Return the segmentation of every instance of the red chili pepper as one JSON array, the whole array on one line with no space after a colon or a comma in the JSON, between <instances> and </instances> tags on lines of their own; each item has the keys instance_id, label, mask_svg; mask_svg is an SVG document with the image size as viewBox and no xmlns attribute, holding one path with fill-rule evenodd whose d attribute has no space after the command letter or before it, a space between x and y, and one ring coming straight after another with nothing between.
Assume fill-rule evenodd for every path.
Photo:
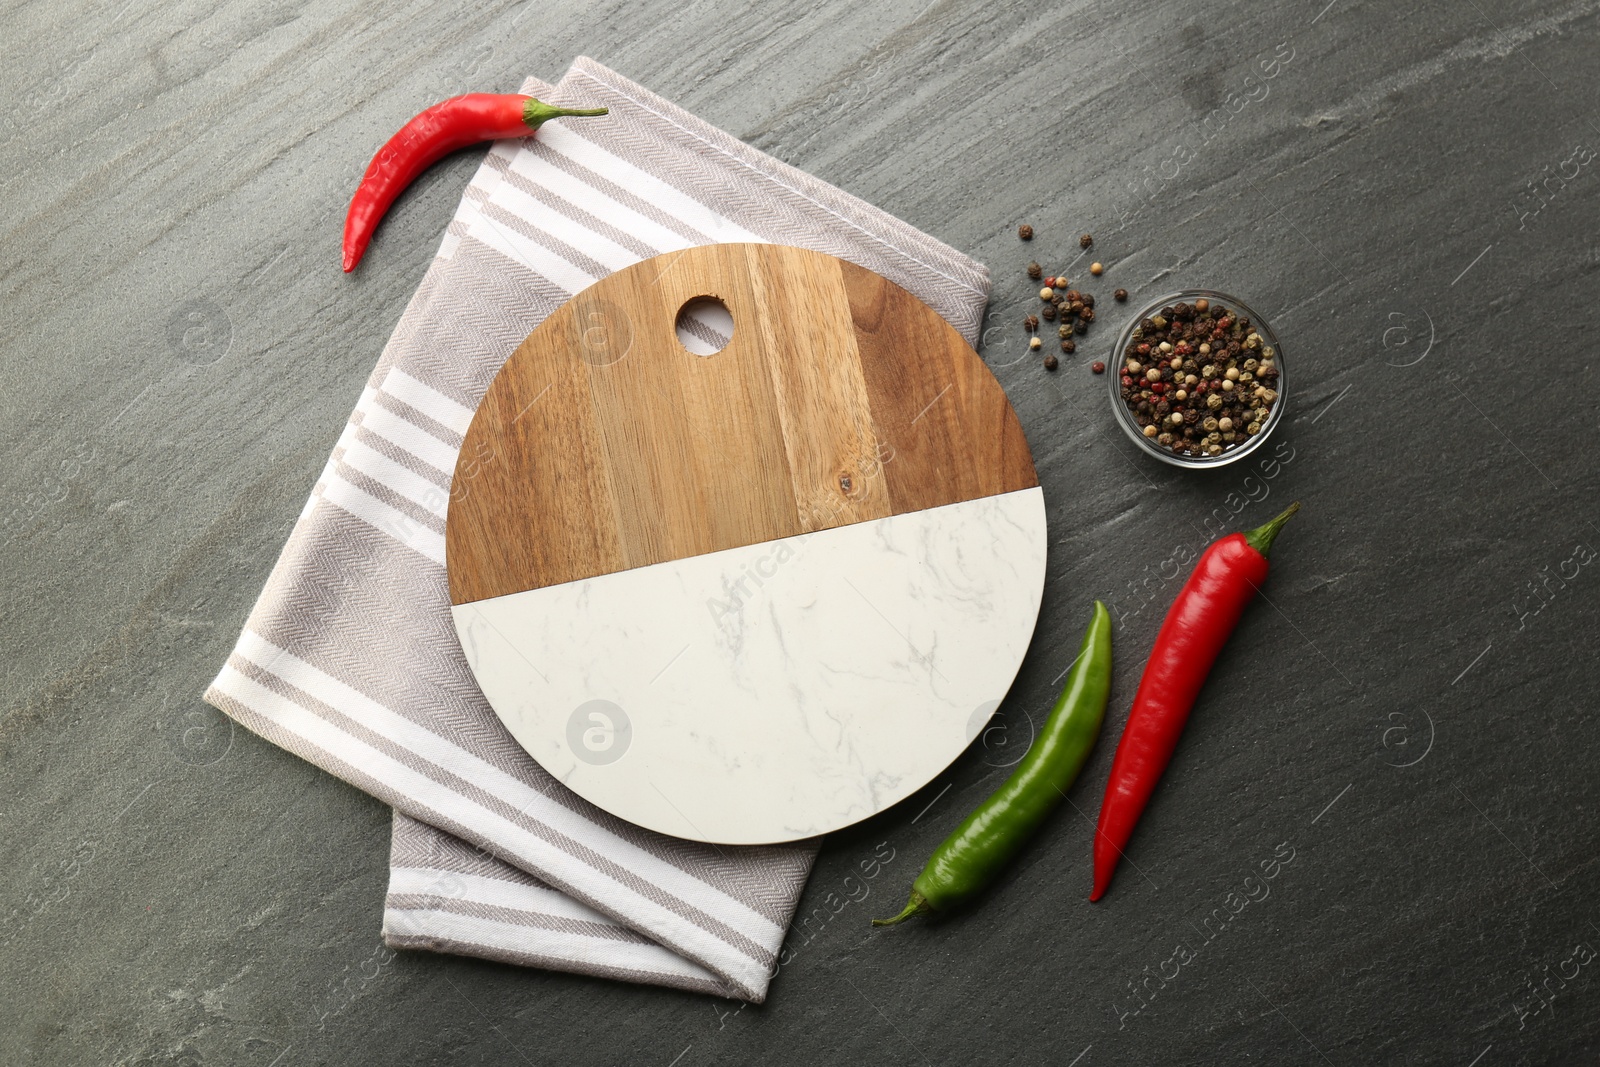
<instances>
[{"instance_id":1,"label":"red chili pepper","mask_svg":"<svg viewBox=\"0 0 1600 1067\"><path fill-rule=\"evenodd\" d=\"M1198 694L1220 652L1268 572L1268 553L1279 530L1300 508L1296 502L1279 516L1253 531L1228 535L1212 544L1201 557L1164 620L1145 669L1117 749L1097 825L1094 846L1094 878L1090 901L1103 897L1136 824L1169 763Z\"/></svg>"},{"instance_id":2,"label":"red chili pepper","mask_svg":"<svg viewBox=\"0 0 1600 1067\"><path fill-rule=\"evenodd\" d=\"M528 136L546 121L557 117L605 115L607 108L575 109L553 107L527 95L475 93L454 97L426 109L406 123L373 157L348 209L343 242L343 271L351 272L362 257L380 220L393 202L412 181L437 160L454 151L483 141Z\"/></svg>"}]
</instances>

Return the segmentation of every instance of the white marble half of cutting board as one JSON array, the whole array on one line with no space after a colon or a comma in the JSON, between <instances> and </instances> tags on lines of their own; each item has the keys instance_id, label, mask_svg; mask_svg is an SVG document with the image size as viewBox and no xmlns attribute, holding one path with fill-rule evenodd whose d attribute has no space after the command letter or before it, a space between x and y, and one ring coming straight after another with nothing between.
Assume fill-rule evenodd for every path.
<instances>
[{"instance_id":1,"label":"white marble half of cutting board","mask_svg":"<svg viewBox=\"0 0 1600 1067\"><path fill-rule=\"evenodd\" d=\"M452 610L469 662L482 688L513 735L553 775L599 806L673 836L735 844L808 838L873 815L917 790L976 736L1007 689L1034 630L1045 569L1044 503L1037 487L457 605Z\"/></svg>"}]
</instances>

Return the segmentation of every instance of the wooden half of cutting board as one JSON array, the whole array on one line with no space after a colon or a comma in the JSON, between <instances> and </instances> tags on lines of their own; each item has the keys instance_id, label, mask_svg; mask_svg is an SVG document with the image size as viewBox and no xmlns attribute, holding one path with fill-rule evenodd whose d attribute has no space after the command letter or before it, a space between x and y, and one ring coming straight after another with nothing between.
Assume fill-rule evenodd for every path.
<instances>
[{"instance_id":1,"label":"wooden half of cutting board","mask_svg":"<svg viewBox=\"0 0 1600 1067\"><path fill-rule=\"evenodd\" d=\"M768 244L716 244L656 257L620 271L574 297L528 337L495 380L465 437L451 496L446 534L450 594L457 604L661 562L1037 486L1028 443L1002 388L974 351L944 319L901 287L849 261L802 249ZM687 353L674 330L680 308L695 297L720 298L735 320L732 340L713 356Z\"/></svg>"}]
</instances>

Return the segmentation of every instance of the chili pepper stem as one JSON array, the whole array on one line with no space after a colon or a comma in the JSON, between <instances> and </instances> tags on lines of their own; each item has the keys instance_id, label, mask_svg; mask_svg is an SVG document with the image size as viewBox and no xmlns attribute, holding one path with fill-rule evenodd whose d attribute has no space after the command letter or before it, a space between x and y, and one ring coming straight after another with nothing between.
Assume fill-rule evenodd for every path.
<instances>
[{"instance_id":1,"label":"chili pepper stem","mask_svg":"<svg viewBox=\"0 0 1600 1067\"><path fill-rule=\"evenodd\" d=\"M903 911L894 917L887 919L875 919L871 921L873 926L888 926L898 924L922 912L930 910L930 906L926 898L920 893L913 890L908 903Z\"/></svg>"},{"instance_id":2,"label":"chili pepper stem","mask_svg":"<svg viewBox=\"0 0 1600 1067\"><path fill-rule=\"evenodd\" d=\"M1248 544L1264 557L1268 557L1273 541L1284 524L1297 513L1301 505L1297 500L1278 516L1258 528L1245 532L1243 536Z\"/></svg>"},{"instance_id":3,"label":"chili pepper stem","mask_svg":"<svg viewBox=\"0 0 1600 1067\"><path fill-rule=\"evenodd\" d=\"M602 107L598 108L576 109L555 107L530 97L523 106L522 115L524 123L532 130L536 130L545 122L555 118L576 116L580 117L597 116L608 114L608 108Z\"/></svg>"}]
</instances>

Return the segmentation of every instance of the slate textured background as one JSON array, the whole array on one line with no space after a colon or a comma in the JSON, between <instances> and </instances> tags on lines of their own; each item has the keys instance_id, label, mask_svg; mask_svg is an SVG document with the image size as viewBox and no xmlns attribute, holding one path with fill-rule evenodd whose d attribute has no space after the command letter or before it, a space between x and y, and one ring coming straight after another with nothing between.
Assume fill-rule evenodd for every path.
<instances>
[{"instance_id":1,"label":"slate textured background","mask_svg":"<svg viewBox=\"0 0 1600 1067\"><path fill-rule=\"evenodd\" d=\"M0 1061L9 1064L799 1064L1592 1064L1600 1053L1600 882L1595 703L1600 531L1592 448L1596 282L1600 280L1600 0L1519 4L1366 2L813 5L203 3L7 4L0 70L1 554L4 688L0 696ZM197 697L222 660L398 314L425 268L477 154L436 167L397 205L356 278L337 271L342 209L373 148L423 104L464 89L512 90L528 72L551 79L586 52L762 148L893 212L989 263L997 283L983 351L1024 419L1048 497L1054 538L1044 613L1032 651L995 730L915 799L826 843L766 1007L380 948L388 810L229 723ZM1074 649L1092 596L1117 614L1118 673L1108 731L1119 727L1182 557L1219 526L1256 525L1294 497L1307 507L1281 539L1272 580L1221 661L1111 896L1088 906L1090 824L1112 755L1104 744L1045 836L981 910L949 924L870 932L865 920L897 907L922 858L1018 756ZM1085 230L1110 270L1093 292L1212 286L1248 299L1282 335L1294 386L1273 459L1205 475L1167 470L1132 453L1086 369L1129 312L1106 301L1092 343L1050 377L1023 350L1030 257L1083 274L1074 238Z\"/></svg>"}]
</instances>

